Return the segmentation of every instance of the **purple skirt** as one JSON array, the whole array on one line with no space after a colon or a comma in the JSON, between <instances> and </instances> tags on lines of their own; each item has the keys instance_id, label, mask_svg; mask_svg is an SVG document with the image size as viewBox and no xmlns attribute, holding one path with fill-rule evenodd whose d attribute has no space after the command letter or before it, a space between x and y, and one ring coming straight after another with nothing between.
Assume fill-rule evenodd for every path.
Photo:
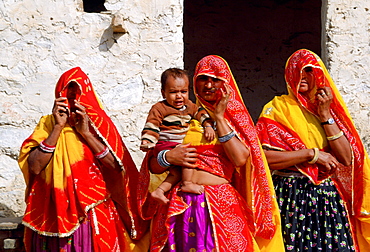
<instances>
[{"instance_id":1,"label":"purple skirt","mask_svg":"<svg viewBox=\"0 0 370 252\"><path fill-rule=\"evenodd\" d=\"M174 251L178 252L187 251L212 251L215 247L212 228L212 224L206 199L204 193L200 195L191 193L179 192L179 194L190 207L185 210L181 215L174 216L170 218L170 225L168 241L164 251Z\"/></svg>"},{"instance_id":2,"label":"purple skirt","mask_svg":"<svg viewBox=\"0 0 370 252\"><path fill-rule=\"evenodd\" d=\"M33 232L32 243L32 251L35 252L61 252L59 251L68 252L93 252L92 235L92 229L90 225L90 221L88 220L83 223L80 226L71 236L63 238L46 236Z\"/></svg>"}]
</instances>

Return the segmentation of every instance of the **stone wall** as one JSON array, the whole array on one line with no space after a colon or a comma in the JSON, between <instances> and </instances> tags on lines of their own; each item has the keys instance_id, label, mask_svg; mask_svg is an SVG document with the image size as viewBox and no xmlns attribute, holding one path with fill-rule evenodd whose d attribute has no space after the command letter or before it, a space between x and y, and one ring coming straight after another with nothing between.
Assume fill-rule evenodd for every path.
<instances>
[{"instance_id":1,"label":"stone wall","mask_svg":"<svg viewBox=\"0 0 370 252\"><path fill-rule=\"evenodd\" d=\"M333 79L337 85L349 109L356 126L368 151L370 150L370 82L369 76L370 66L370 1L353 0L349 1L345 0L328 0L323 3L323 15L325 22L323 41L325 48L326 62Z\"/></svg>"},{"instance_id":2,"label":"stone wall","mask_svg":"<svg viewBox=\"0 0 370 252\"><path fill-rule=\"evenodd\" d=\"M106 1L107 13L85 13L82 9L82 0L48 1L26 0L22 1L4 0L0 4L0 175L0 216L22 216L24 209L24 192L25 186L17 161L18 152L23 140L31 134L40 117L51 112L54 96L54 87L60 75L65 71L79 65L89 76L108 113L116 124L136 163L140 163L144 153L138 151L140 131L144 125L146 114L151 105L161 98L159 81L161 72L171 66L183 67L182 0L142 0ZM111 24L115 13L117 17L116 22L123 24L128 33L114 33Z\"/></svg>"}]
</instances>

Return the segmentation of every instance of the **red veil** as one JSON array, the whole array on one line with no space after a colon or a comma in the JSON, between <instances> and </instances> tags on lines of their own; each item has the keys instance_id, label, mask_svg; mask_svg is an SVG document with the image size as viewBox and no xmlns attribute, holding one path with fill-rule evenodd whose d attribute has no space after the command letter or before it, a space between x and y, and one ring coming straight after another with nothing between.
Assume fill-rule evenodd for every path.
<instances>
[{"instance_id":1,"label":"red veil","mask_svg":"<svg viewBox=\"0 0 370 252\"><path fill-rule=\"evenodd\" d=\"M359 247L368 248L370 241L370 234L366 234L370 221L370 198L368 194L370 177L370 169L368 156L346 106L341 96L321 59L314 53L305 49L301 49L292 54L287 61L285 69L285 78L289 95L277 96L265 106L257 124L262 144L272 149L283 151L297 150L317 147L322 150L329 151L326 135L322 128L318 119L317 105L298 93L302 72L305 67L311 67L314 75L315 86L308 97L313 97L317 89L325 86L331 89L333 96L333 101L330 108L331 115L350 143L352 150L352 164L347 167L339 165L336 172L331 177L339 191L346 205L354 238ZM318 175L318 164L303 163L295 166L315 184L321 183L322 179Z\"/></svg>"},{"instance_id":2,"label":"red veil","mask_svg":"<svg viewBox=\"0 0 370 252\"><path fill-rule=\"evenodd\" d=\"M198 75L205 75L220 79L224 81L224 85L228 85L232 89L231 96L225 114L225 118L230 126L236 133L239 138L250 150L250 157L245 167L237 169L238 173L234 179L234 184L239 193L244 197L253 213L255 228L255 235L268 239L272 237L276 229L276 226L273 220L273 200L274 191L269 180L270 177L267 163L254 127L254 124L246 107L245 106L235 80L227 63L223 58L215 55L211 55L205 57L199 61L196 67L194 77L194 84ZM214 109L213 106L201 98L197 93L196 87L194 86L197 102L208 111L211 115Z\"/></svg>"},{"instance_id":3,"label":"red veil","mask_svg":"<svg viewBox=\"0 0 370 252\"><path fill-rule=\"evenodd\" d=\"M136 198L136 192L128 189L137 186L138 172L130 154L124 144L117 129L103 108L88 77L80 68L76 67L66 72L60 77L55 90L55 97L66 97L67 87L72 81L78 85L79 91L76 98L85 108L90 122L91 132L101 139L108 148L120 166L122 171L114 170L103 166L95 157L90 149L70 125L66 125L61 133L51 160L45 169L37 176L30 174L27 159L30 152L49 136L55 122L52 115L43 116L31 136L25 140L22 145L18 162L24 175L27 186L26 197L27 208L22 222L28 227L42 235L64 237L71 235L79 226L82 221L87 217L87 212L111 198L112 198L127 230L131 232L133 239L137 235L136 228L144 224L137 215ZM111 220L106 216L98 218L100 227L109 227ZM109 229L100 228L102 236L109 237Z\"/></svg>"}]
</instances>

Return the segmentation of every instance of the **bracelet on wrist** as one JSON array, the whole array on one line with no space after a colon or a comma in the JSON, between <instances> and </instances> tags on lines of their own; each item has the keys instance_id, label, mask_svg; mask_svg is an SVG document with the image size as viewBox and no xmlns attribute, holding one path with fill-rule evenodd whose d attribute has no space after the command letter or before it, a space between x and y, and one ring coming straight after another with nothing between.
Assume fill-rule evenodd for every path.
<instances>
[{"instance_id":1,"label":"bracelet on wrist","mask_svg":"<svg viewBox=\"0 0 370 252\"><path fill-rule=\"evenodd\" d=\"M327 139L328 141L332 141L337 139L341 137L342 135L343 137L343 131L340 131L339 133L332 136L328 136Z\"/></svg>"},{"instance_id":2,"label":"bracelet on wrist","mask_svg":"<svg viewBox=\"0 0 370 252\"><path fill-rule=\"evenodd\" d=\"M221 136L218 138L219 142L223 143L228 141L236 135L236 134L233 130L231 131L225 135L223 136Z\"/></svg>"},{"instance_id":3,"label":"bracelet on wrist","mask_svg":"<svg viewBox=\"0 0 370 252\"><path fill-rule=\"evenodd\" d=\"M101 159L107 156L109 152L109 150L107 146L105 146L105 147L101 152L97 153L94 155L97 159Z\"/></svg>"},{"instance_id":4,"label":"bracelet on wrist","mask_svg":"<svg viewBox=\"0 0 370 252\"><path fill-rule=\"evenodd\" d=\"M166 152L170 151L168 150L163 150L159 152L157 156L157 161L159 165L165 168L166 168L170 166L172 165L166 160L165 156Z\"/></svg>"},{"instance_id":5,"label":"bracelet on wrist","mask_svg":"<svg viewBox=\"0 0 370 252\"><path fill-rule=\"evenodd\" d=\"M53 153L55 150L56 146L52 146L47 144L43 141L45 141L44 139L41 143L40 141L39 147L41 151L48 153Z\"/></svg>"},{"instance_id":6,"label":"bracelet on wrist","mask_svg":"<svg viewBox=\"0 0 370 252\"><path fill-rule=\"evenodd\" d=\"M314 152L314 154L313 158L309 161L308 162L309 164L313 164L317 162L319 155L319 149L317 148L313 148Z\"/></svg>"}]
</instances>

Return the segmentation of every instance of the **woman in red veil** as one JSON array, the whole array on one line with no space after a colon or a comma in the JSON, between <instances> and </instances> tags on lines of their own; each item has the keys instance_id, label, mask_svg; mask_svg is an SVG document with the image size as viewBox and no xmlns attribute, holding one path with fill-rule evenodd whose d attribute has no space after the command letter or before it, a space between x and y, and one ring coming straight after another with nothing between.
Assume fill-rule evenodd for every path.
<instances>
[{"instance_id":1,"label":"woman in red veil","mask_svg":"<svg viewBox=\"0 0 370 252\"><path fill-rule=\"evenodd\" d=\"M198 195L181 191L180 185L175 186L166 196L171 200L167 205L160 206L153 219L152 230L151 251L280 251L284 251L280 228L280 220L271 180L266 161L250 116L243 102L236 83L226 61L219 56L211 55L200 60L196 67L194 78L194 90L198 104L205 108L215 122L215 127L218 135L213 141L209 142L204 138L201 126L197 121L193 120L183 143L157 159L164 159L171 164L194 168L193 183L204 185L204 193ZM142 167L142 173L148 172L149 164L152 172L159 173L167 168L156 165L156 160L147 155ZM144 206L147 200L143 196L139 202ZM144 181L140 189L145 188ZM144 196L146 190L142 190Z\"/></svg>"},{"instance_id":2,"label":"woman in red veil","mask_svg":"<svg viewBox=\"0 0 370 252\"><path fill-rule=\"evenodd\" d=\"M314 53L304 48L293 53L287 61L285 69L285 78L288 91L287 95L277 96L264 107L257 124L261 142L266 151L266 156L273 173L273 178L282 218L282 230L287 251L369 251L370 245L370 199L368 195L370 174L369 159L360 137L343 100L321 59Z\"/></svg>"},{"instance_id":3,"label":"woman in red veil","mask_svg":"<svg viewBox=\"0 0 370 252\"><path fill-rule=\"evenodd\" d=\"M135 193L129 194L128 188L132 183L136 184L138 175L137 169L114 124L104 111L100 102L95 93L89 78L80 68L76 67L64 73L60 78L56 86L54 107L51 115L43 116L30 137L26 139L22 145L18 161L26 182L26 209L23 219L23 223L26 227L25 236L25 243L27 251L102 251L144 251L149 239L143 239L139 244L129 238L137 236L136 227L142 223L137 222L133 201L136 203Z\"/></svg>"}]
</instances>

